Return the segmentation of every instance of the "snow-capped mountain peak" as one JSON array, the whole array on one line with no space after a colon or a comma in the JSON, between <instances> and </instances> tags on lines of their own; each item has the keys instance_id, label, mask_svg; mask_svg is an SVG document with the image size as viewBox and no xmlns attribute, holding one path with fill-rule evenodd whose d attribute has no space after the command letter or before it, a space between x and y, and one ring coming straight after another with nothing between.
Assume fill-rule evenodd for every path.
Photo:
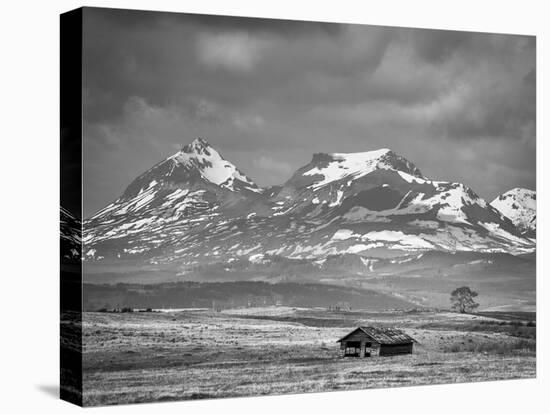
<instances>
[{"instance_id":1,"label":"snow-capped mountain peak","mask_svg":"<svg viewBox=\"0 0 550 414\"><path fill-rule=\"evenodd\" d=\"M197 138L190 144L184 146L182 150L168 158L174 163L174 168L182 167L185 169L198 172L203 179L212 183L233 191L241 188L245 188L251 191L257 192L261 191L253 181L244 174L238 170L236 166L222 157L219 152L212 147L207 141L202 138Z\"/></svg>"},{"instance_id":2,"label":"snow-capped mountain peak","mask_svg":"<svg viewBox=\"0 0 550 414\"><path fill-rule=\"evenodd\" d=\"M196 139L192 141L192 143L185 145L182 150L183 152L200 154L209 152L209 148L212 152L212 150L216 152L212 146L204 139L200 137L197 137Z\"/></svg>"},{"instance_id":3,"label":"snow-capped mountain peak","mask_svg":"<svg viewBox=\"0 0 550 414\"><path fill-rule=\"evenodd\" d=\"M510 219L512 223L525 233L532 237L536 231L536 192L525 188L514 188L502 194L494 199L490 204L504 216Z\"/></svg>"},{"instance_id":4,"label":"snow-capped mountain peak","mask_svg":"<svg viewBox=\"0 0 550 414\"><path fill-rule=\"evenodd\" d=\"M423 178L423 175L417 167L406 159L387 148L386 148L365 152L347 153L315 154L310 164L302 174L305 176L311 176L316 178L311 188L316 189L324 186L329 183L343 179L348 177L354 179L360 178L376 170L382 169L400 171L418 178Z\"/></svg>"},{"instance_id":5,"label":"snow-capped mountain peak","mask_svg":"<svg viewBox=\"0 0 550 414\"><path fill-rule=\"evenodd\" d=\"M198 138L191 143L184 146L181 150L157 164L136 178L126 189L120 197L99 211L90 218L90 222L96 223L102 220L108 221L116 217L113 223L119 223L122 219L127 220L131 215L162 216L169 216L174 220L182 215L187 215L202 209L208 209L221 204L234 204L237 200L261 196L262 190L233 164L226 159L204 139Z\"/></svg>"}]
</instances>

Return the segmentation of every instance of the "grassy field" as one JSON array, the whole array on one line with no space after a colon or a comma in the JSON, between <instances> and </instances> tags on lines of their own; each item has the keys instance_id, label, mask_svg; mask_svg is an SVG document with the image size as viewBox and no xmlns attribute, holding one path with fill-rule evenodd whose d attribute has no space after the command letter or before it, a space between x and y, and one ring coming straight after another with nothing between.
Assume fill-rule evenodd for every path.
<instances>
[{"instance_id":1,"label":"grassy field","mask_svg":"<svg viewBox=\"0 0 550 414\"><path fill-rule=\"evenodd\" d=\"M216 312L201 310L173 312L83 313L84 371L84 405L122 404L138 402L310 392L523 378L534 378L536 371L534 314L499 313L493 312L481 315L465 315L437 312L359 312L339 313L316 309L301 309L282 307L239 309ZM338 339L358 325L392 326L402 329L416 340L413 355L357 359L340 357Z\"/></svg>"}]
</instances>

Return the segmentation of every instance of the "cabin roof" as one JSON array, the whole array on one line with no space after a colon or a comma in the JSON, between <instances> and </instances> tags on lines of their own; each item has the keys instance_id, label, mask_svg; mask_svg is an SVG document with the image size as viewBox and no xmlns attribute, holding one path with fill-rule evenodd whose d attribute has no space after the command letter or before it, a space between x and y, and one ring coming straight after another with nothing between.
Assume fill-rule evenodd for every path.
<instances>
[{"instance_id":1,"label":"cabin roof","mask_svg":"<svg viewBox=\"0 0 550 414\"><path fill-rule=\"evenodd\" d=\"M414 342L414 339L400 330L391 328L386 328L370 327L362 326L355 329L337 341L337 342L341 342L359 330L368 336L374 341L380 344L392 345L395 344L408 344Z\"/></svg>"}]
</instances>

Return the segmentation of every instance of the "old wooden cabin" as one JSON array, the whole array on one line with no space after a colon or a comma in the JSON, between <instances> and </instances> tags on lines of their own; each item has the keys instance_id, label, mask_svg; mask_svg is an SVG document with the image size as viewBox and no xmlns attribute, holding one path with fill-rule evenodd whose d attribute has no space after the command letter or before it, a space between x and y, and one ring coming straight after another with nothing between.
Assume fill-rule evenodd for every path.
<instances>
[{"instance_id":1,"label":"old wooden cabin","mask_svg":"<svg viewBox=\"0 0 550 414\"><path fill-rule=\"evenodd\" d=\"M401 331L396 329L371 327L359 327L354 330L342 338L337 341L341 344L340 348L344 357L369 357L377 355L382 356L387 356L403 354L412 354L414 339Z\"/></svg>"}]
</instances>

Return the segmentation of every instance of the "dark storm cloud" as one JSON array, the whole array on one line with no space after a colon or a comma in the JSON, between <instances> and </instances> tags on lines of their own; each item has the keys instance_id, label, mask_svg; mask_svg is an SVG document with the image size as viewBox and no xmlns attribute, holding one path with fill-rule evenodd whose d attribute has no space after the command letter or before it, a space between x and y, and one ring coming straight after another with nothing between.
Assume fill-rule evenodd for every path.
<instances>
[{"instance_id":1,"label":"dark storm cloud","mask_svg":"<svg viewBox=\"0 0 550 414\"><path fill-rule=\"evenodd\" d=\"M84 56L85 179L90 190L85 199L88 215L119 195L131 179L197 136L203 136L260 185L284 182L296 168L309 162L312 152L348 152L390 147L417 164L426 175L439 179L462 181L488 199L514 186L535 187L535 43L532 37L384 27L193 15L87 9L85 13Z\"/></svg>"},{"instance_id":2,"label":"dark storm cloud","mask_svg":"<svg viewBox=\"0 0 550 414\"><path fill-rule=\"evenodd\" d=\"M296 36L326 39L337 36L342 29L340 25L324 23L280 21L276 20L143 12L131 12L120 10L87 9L85 20L84 59L86 70L86 88L93 90L95 99L90 102L88 114L90 120L118 116L129 91L138 96L146 96L153 103L168 104L179 101L190 92L202 95L213 95L212 89L219 83L226 83L226 88L215 91L215 97L229 104L248 99L250 91L257 95L273 87L278 79L272 77L270 82L266 83L261 75L251 78L243 76L250 59L254 59L254 53L264 53L266 48L277 42L284 48L292 45ZM287 67L293 64L286 61L290 56L273 56L263 63L264 68L274 64L278 67L278 78L292 76ZM321 40L317 52L303 56L313 64L319 63L319 54L323 53ZM234 56L232 69L230 55L240 45L243 53ZM300 56L303 52L296 47L291 53ZM270 52L279 52L273 47Z\"/></svg>"},{"instance_id":3,"label":"dark storm cloud","mask_svg":"<svg viewBox=\"0 0 550 414\"><path fill-rule=\"evenodd\" d=\"M456 31L444 31L430 30L426 29L421 31L415 30L411 30L414 41L415 51L419 57L430 63L436 64L441 63L448 59L461 48L466 48L472 39L472 35Z\"/></svg>"}]
</instances>

